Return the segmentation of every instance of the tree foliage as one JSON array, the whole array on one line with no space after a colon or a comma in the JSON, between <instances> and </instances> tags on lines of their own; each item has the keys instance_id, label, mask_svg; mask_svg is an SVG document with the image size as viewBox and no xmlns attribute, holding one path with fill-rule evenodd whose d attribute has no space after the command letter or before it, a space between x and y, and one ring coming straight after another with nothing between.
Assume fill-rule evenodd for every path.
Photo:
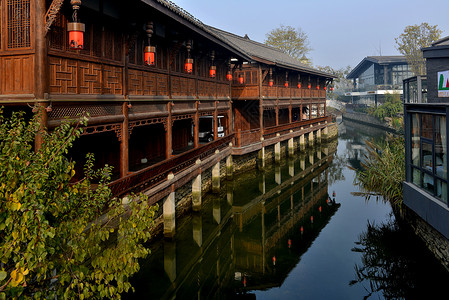
<instances>
[{"instance_id":1,"label":"tree foliage","mask_svg":"<svg viewBox=\"0 0 449 300\"><path fill-rule=\"evenodd\" d=\"M403 106L402 102L400 98L400 94L396 93L391 94L387 93L383 96L385 96L385 102L381 105L377 107L372 109L369 113L381 121L384 121L386 117L396 117L398 114L403 112Z\"/></svg>"},{"instance_id":2,"label":"tree foliage","mask_svg":"<svg viewBox=\"0 0 449 300\"><path fill-rule=\"evenodd\" d=\"M309 45L310 45L307 34L298 27L297 29L291 26L280 25L280 27L274 29L267 33L266 36L265 44L274 47L289 55L295 59L303 63L307 64L311 64L310 58L307 58L307 54L312 50Z\"/></svg>"},{"instance_id":3,"label":"tree foliage","mask_svg":"<svg viewBox=\"0 0 449 300\"><path fill-rule=\"evenodd\" d=\"M111 198L111 192L107 185L112 167L106 166L98 171L93 169L93 156L89 154L85 168L85 179L75 184L69 182L74 174L74 162L69 160L65 156L74 141L83 131L82 126L88 118L84 117L78 122L66 122L52 132L39 131L38 115L27 121L23 112L14 112L11 118L5 118L0 108L0 203L0 298L30 297L39 298L120 298L120 293L130 289L129 277L139 269L138 258L145 257L150 251L141 244L150 237L148 228L152 223L156 208L147 206L147 199L142 195L128 199ZM44 142L36 153L32 146L37 133L42 134Z\"/></svg>"},{"instance_id":4,"label":"tree foliage","mask_svg":"<svg viewBox=\"0 0 449 300\"><path fill-rule=\"evenodd\" d=\"M431 46L432 43L439 39L442 32L437 25L432 26L425 22L418 25L407 26L399 37L395 38L397 48L406 58L412 72L416 75L426 75L425 61L421 49L427 47Z\"/></svg>"}]
</instances>

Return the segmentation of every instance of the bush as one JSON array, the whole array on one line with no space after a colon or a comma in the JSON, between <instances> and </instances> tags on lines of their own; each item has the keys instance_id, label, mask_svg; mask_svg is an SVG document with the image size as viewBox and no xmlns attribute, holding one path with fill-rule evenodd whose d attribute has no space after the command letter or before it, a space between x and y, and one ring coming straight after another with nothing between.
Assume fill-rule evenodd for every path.
<instances>
[{"instance_id":1,"label":"bush","mask_svg":"<svg viewBox=\"0 0 449 300\"><path fill-rule=\"evenodd\" d=\"M394 205L401 206L402 202L402 183L405 179L405 150L403 137L390 137L384 146L373 142L366 142L368 154L366 155L365 160L362 164L363 170L356 170L355 184L356 182L368 196L371 193L382 195L384 199L389 201Z\"/></svg>"},{"instance_id":2,"label":"bush","mask_svg":"<svg viewBox=\"0 0 449 300\"><path fill-rule=\"evenodd\" d=\"M29 121L25 120L23 112L17 112L7 119L0 108L0 143L1 147L0 162L0 258L1 262L0 277L0 298L32 297L37 298L120 298L120 293L131 289L128 278L139 269L138 259L149 254L149 250L140 244L150 237L148 227L152 225L155 209L147 205L147 199L142 195L130 198L129 204L122 204L122 199L112 198L108 184L111 167L106 166L98 171L93 170L93 156L89 154L85 170L85 179L75 184L69 183L74 174L74 163L65 157L74 140L83 132L82 125L86 123L86 116L78 122L66 122L49 134L39 129L39 112ZM43 138L42 146L36 153L32 147L36 134L40 134Z\"/></svg>"}]
</instances>

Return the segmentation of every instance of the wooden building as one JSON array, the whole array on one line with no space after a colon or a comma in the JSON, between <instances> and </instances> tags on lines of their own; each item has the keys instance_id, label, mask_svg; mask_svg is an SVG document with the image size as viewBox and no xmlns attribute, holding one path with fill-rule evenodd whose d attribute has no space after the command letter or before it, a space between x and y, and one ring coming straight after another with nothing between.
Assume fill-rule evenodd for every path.
<instances>
[{"instance_id":1,"label":"wooden building","mask_svg":"<svg viewBox=\"0 0 449 300\"><path fill-rule=\"evenodd\" d=\"M199 202L201 204L201 170L213 168L219 172L219 162L227 157L249 153L279 142L308 134L313 142L314 131L318 139L326 129L328 120L325 103L326 88L334 77L301 64L279 51L256 42L207 26L173 3L167 0L0 0L0 104L6 106L6 111L23 110L30 114L39 106L42 111L42 125L51 130L67 119L88 118L88 124L83 134L73 147L70 157L77 162L75 180L81 178L85 155L94 152L98 168L108 163L114 167L110 186L114 195L119 196L135 191L146 191L158 185L158 190L150 191L153 203L173 194L175 189L194 179L194 188L200 189ZM164 214L169 211L174 216L174 200L170 198L170 209L164 206ZM202 122L210 127L209 133L201 132ZM39 148L42 142L37 136L35 147ZM175 176L175 183L168 181Z\"/></svg>"},{"instance_id":2,"label":"wooden building","mask_svg":"<svg viewBox=\"0 0 449 300\"><path fill-rule=\"evenodd\" d=\"M231 98L233 102L234 122L236 137L236 145L232 154L245 154L282 141L302 136L308 133L318 132L318 138L327 126L328 118L326 111L326 88L332 88L332 81L336 76L308 67L279 50L249 39L248 36L242 37L214 28L208 27L218 35L251 58L249 62L239 65L233 63L233 77Z\"/></svg>"},{"instance_id":3,"label":"wooden building","mask_svg":"<svg viewBox=\"0 0 449 300\"><path fill-rule=\"evenodd\" d=\"M86 152L94 152L98 166L108 164L114 166L114 179L124 178L130 174L194 148L200 148L198 133L199 117L223 115L226 136L231 134L230 82L226 78L231 58L241 61L247 57L212 33L198 20L169 1L142 1L86 0L80 1L46 0L0 0L1 23L0 74L0 101L10 109L23 109L31 112L30 106L36 103L46 108L42 121L50 130L61 123L65 118L77 118L81 114L89 113L88 125L84 134L74 147L72 157L78 162L76 174L80 174ZM84 36L81 40L84 46L76 45L68 32L76 23ZM154 57L154 62L145 62L146 51ZM193 61L192 70L187 70L187 65Z\"/></svg>"}]
</instances>

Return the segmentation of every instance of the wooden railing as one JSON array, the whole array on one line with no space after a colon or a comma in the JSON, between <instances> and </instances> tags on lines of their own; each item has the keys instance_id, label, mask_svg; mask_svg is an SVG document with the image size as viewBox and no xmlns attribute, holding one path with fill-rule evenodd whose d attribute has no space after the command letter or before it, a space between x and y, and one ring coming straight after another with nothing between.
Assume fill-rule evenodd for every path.
<instances>
[{"instance_id":1,"label":"wooden railing","mask_svg":"<svg viewBox=\"0 0 449 300\"><path fill-rule=\"evenodd\" d=\"M186 152L164 161L149 167L128 175L109 184L112 192L113 196L121 196L133 192L138 192L146 190L164 181L170 173L176 174L195 164L197 159L203 159L215 153L215 151L224 149L234 138L234 134L232 134L222 138Z\"/></svg>"},{"instance_id":2,"label":"wooden railing","mask_svg":"<svg viewBox=\"0 0 449 300\"><path fill-rule=\"evenodd\" d=\"M260 141L261 133L260 135L260 130L258 127L257 129L242 131L238 129L236 137L237 143L236 142L237 147L239 147L252 144Z\"/></svg>"},{"instance_id":3,"label":"wooden railing","mask_svg":"<svg viewBox=\"0 0 449 300\"><path fill-rule=\"evenodd\" d=\"M324 116L322 117L316 118L295 122L293 123L276 126L270 127L264 129L264 139L275 137L277 133L282 134L280 135L285 134L289 132L291 130L296 131L301 129L301 127L309 127L310 125L314 125L318 123L322 123L323 125L325 121L331 122L330 121L330 116Z\"/></svg>"}]
</instances>

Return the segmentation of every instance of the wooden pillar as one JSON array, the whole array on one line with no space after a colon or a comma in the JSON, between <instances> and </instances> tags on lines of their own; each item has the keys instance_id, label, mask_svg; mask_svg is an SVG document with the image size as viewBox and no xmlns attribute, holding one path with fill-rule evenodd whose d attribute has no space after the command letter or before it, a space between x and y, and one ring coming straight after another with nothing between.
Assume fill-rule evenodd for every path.
<instances>
[{"instance_id":1,"label":"wooden pillar","mask_svg":"<svg viewBox=\"0 0 449 300\"><path fill-rule=\"evenodd\" d=\"M128 127L129 129L128 107L128 102L124 101L122 105L122 114L124 115L124 119L121 125L121 129L122 131L121 135L120 148L120 175L121 177L125 177L128 173L129 169L129 132Z\"/></svg>"},{"instance_id":2,"label":"wooden pillar","mask_svg":"<svg viewBox=\"0 0 449 300\"><path fill-rule=\"evenodd\" d=\"M194 118L193 134L193 138L194 148L198 148L199 146L199 101L196 101L196 110Z\"/></svg>"},{"instance_id":3,"label":"wooden pillar","mask_svg":"<svg viewBox=\"0 0 449 300\"><path fill-rule=\"evenodd\" d=\"M289 156L293 156L294 154L295 147L294 146L294 139L293 137L288 140L288 150ZM293 130L290 130L290 133L293 133Z\"/></svg>"},{"instance_id":4,"label":"wooden pillar","mask_svg":"<svg viewBox=\"0 0 449 300\"><path fill-rule=\"evenodd\" d=\"M312 104L309 104L309 119L312 119Z\"/></svg>"},{"instance_id":5,"label":"wooden pillar","mask_svg":"<svg viewBox=\"0 0 449 300\"><path fill-rule=\"evenodd\" d=\"M321 144L321 128L319 128L316 132L316 136L317 144ZM318 126L320 126L320 123L318 123Z\"/></svg>"},{"instance_id":6,"label":"wooden pillar","mask_svg":"<svg viewBox=\"0 0 449 300\"><path fill-rule=\"evenodd\" d=\"M172 184L171 187L171 191L169 195L164 199L163 204L163 214L164 232L164 236L169 237L173 237L175 233L176 229L176 214L175 195L174 184ZM169 173L167 180L172 181L174 177L173 173Z\"/></svg>"},{"instance_id":7,"label":"wooden pillar","mask_svg":"<svg viewBox=\"0 0 449 300\"><path fill-rule=\"evenodd\" d=\"M166 159L168 159L172 157L172 124L173 126L172 117L172 112L171 114L172 107L171 102L168 102L167 104L168 116L166 119L166 134L165 138L166 148L166 156L165 154Z\"/></svg>"},{"instance_id":8,"label":"wooden pillar","mask_svg":"<svg viewBox=\"0 0 449 300\"><path fill-rule=\"evenodd\" d=\"M220 161L218 161L212 168L212 192L214 193L218 193L220 190ZM216 150L215 153L217 156L220 150Z\"/></svg>"},{"instance_id":9,"label":"wooden pillar","mask_svg":"<svg viewBox=\"0 0 449 300\"><path fill-rule=\"evenodd\" d=\"M280 141L279 141L275 144L274 148L275 152L275 161L276 163L280 163L281 157L281 148ZM276 136L277 136L279 139L280 135L278 132Z\"/></svg>"},{"instance_id":10,"label":"wooden pillar","mask_svg":"<svg viewBox=\"0 0 449 300\"><path fill-rule=\"evenodd\" d=\"M277 126L279 126L279 109L278 102L275 110L276 127Z\"/></svg>"},{"instance_id":11,"label":"wooden pillar","mask_svg":"<svg viewBox=\"0 0 449 300\"><path fill-rule=\"evenodd\" d=\"M46 13L46 0L37 0L35 6L35 38L35 66L34 70L35 90L36 105L39 106L38 112L40 115L40 122L39 131L42 132L47 126L47 121L48 117L45 109L47 105L45 98L47 91L48 74L47 61L47 55L46 38L44 17ZM37 151L41 148L43 141L43 136L38 133L35 138L35 151ZM5 13L7 9L3 9ZM6 48L4 44L2 48ZM45 104L41 102L45 100ZM14 76L12 73L10 76Z\"/></svg>"},{"instance_id":12,"label":"wooden pillar","mask_svg":"<svg viewBox=\"0 0 449 300\"><path fill-rule=\"evenodd\" d=\"M301 134L303 135L300 135L299 142L300 151L304 151L306 147L305 146L305 134Z\"/></svg>"},{"instance_id":13,"label":"wooden pillar","mask_svg":"<svg viewBox=\"0 0 449 300\"><path fill-rule=\"evenodd\" d=\"M288 108L289 112L289 122L291 125L292 121L292 105L290 104Z\"/></svg>"},{"instance_id":14,"label":"wooden pillar","mask_svg":"<svg viewBox=\"0 0 449 300\"><path fill-rule=\"evenodd\" d=\"M312 147L314 143L313 130L312 128L312 131L309 132L309 146ZM310 127L313 127L313 125L310 125Z\"/></svg>"},{"instance_id":15,"label":"wooden pillar","mask_svg":"<svg viewBox=\"0 0 449 300\"><path fill-rule=\"evenodd\" d=\"M226 170L227 178L228 180L232 180L233 176L233 162L232 155L228 155L226 159ZM232 144L230 144L230 147L232 147Z\"/></svg>"},{"instance_id":16,"label":"wooden pillar","mask_svg":"<svg viewBox=\"0 0 449 300\"><path fill-rule=\"evenodd\" d=\"M218 114L217 109L218 101L215 101L215 108L213 116L213 134L214 140L217 140L218 138Z\"/></svg>"},{"instance_id":17,"label":"wooden pillar","mask_svg":"<svg viewBox=\"0 0 449 300\"><path fill-rule=\"evenodd\" d=\"M259 149L258 155L259 161L259 169L264 169L265 167L265 148L263 145L260 151Z\"/></svg>"},{"instance_id":18,"label":"wooden pillar","mask_svg":"<svg viewBox=\"0 0 449 300\"><path fill-rule=\"evenodd\" d=\"M202 182L201 167L199 170L199 174L193 179L192 184L192 207L193 211L199 211L201 210L202 200ZM196 164L201 164L201 160L199 158L196 162Z\"/></svg>"}]
</instances>

